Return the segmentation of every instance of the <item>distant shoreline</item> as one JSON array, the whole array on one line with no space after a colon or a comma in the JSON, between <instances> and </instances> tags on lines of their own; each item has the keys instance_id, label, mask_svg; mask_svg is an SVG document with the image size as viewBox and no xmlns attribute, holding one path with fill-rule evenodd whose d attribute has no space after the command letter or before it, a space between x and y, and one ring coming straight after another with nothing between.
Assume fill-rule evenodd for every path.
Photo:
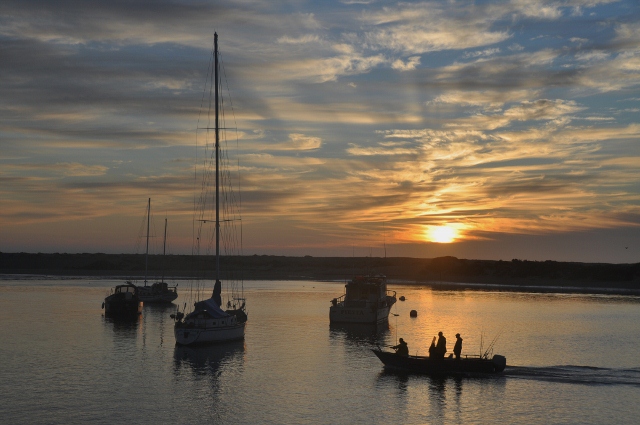
<instances>
[{"instance_id":1,"label":"distant shoreline","mask_svg":"<svg viewBox=\"0 0 640 425\"><path fill-rule=\"evenodd\" d=\"M389 287L392 291L394 285L419 286L436 290L461 291L513 292L522 293L552 293L575 294L630 296L640 296L640 289L635 289L608 287L584 287L556 285L541 285L498 283L444 282L446 281L433 282L427 281L423 282L394 280L388 280ZM50 273L36 274L16 273L12 274L0 273L0 281L13 280L78 280L82 279L111 280L130 280L141 281L144 276L104 275L70 275ZM344 280L332 280L308 278L284 279L264 279L252 278L245 281L255 281L260 280L264 281L279 280L313 281L331 283L339 283ZM164 279L169 282L179 282L195 279L190 277L172 277ZM155 281L155 277L149 280Z\"/></svg>"},{"instance_id":2,"label":"distant shoreline","mask_svg":"<svg viewBox=\"0 0 640 425\"><path fill-rule=\"evenodd\" d=\"M245 280L287 280L344 282L359 274L385 274L390 284L416 285L446 290L488 290L493 291L575 293L640 296L640 263L632 264L584 263L516 260L506 261L460 259L453 257L426 259L398 257L385 258L367 257L292 257L261 255L226 257L221 263L222 278L241 278ZM49 278L79 278L141 280L145 274L145 256L140 254L55 254L0 253L0 279ZM211 268L213 257L181 255L149 255L147 268L149 280L159 279L163 273L167 280L181 280L199 278L211 279L213 275Z\"/></svg>"}]
</instances>

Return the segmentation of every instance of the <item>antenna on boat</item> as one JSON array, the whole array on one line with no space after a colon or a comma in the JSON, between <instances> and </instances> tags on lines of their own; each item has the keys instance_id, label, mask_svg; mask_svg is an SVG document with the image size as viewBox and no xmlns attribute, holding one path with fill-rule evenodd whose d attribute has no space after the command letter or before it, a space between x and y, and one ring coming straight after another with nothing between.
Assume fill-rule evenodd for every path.
<instances>
[{"instance_id":1,"label":"antenna on boat","mask_svg":"<svg viewBox=\"0 0 640 425\"><path fill-rule=\"evenodd\" d=\"M219 141L219 81L218 69L219 67L218 60L218 36L216 31L214 34L214 57L215 93L215 158L216 180L216 188L215 192L216 206L216 216L215 214L216 221L215 225L216 247L216 286L219 281L220 266L219 255L219 237L220 233L219 212L219 152L220 148Z\"/></svg>"},{"instance_id":2,"label":"antenna on boat","mask_svg":"<svg viewBox=\"0 0 640 425\"><path fill-rule=\"evenodd\" d=\"M396 321L395 331L396 335L396 345L398 342L398 338L397 334L398 330L397 319L398 321L397 316L398 318L399 314L393 313L391 313L394 317L395 315Z\"/></svg>"},{"instance_id":3,"label":"antenna on boat","mask_svg":"<svg viewBox=\"0 0 640 425\"><path fill-rule=\"evenodd\" d=\"M145 272L144 285L147 286L148 263L149 241L150 218L150 198L148 198L147 219L146 245L145 264Z\"/></svg>"},{"instance_id":4,"label":"antenna on boat","mask_svg":"<svg viewBox=\"0 0 640 425\"><path fill-rule=\"evenodd\" d=\"M386 249L386 233L385 222L383 222L383 239L384 255L385 260L387 256Z\"/></svg>"},{"instance_id":5,"label":"antenna on boat","mask_svg":"<svg viewBox=\"0 0 640 425\"><path fill-rule=\"evenodd\" d=\"M165 217L164 237L163 246L163 259L162 278L162 283L164 283L165 272L166 264L165 256L166 254L166 249L167 229L167 217Z\"/></svg>"}]
</instances>

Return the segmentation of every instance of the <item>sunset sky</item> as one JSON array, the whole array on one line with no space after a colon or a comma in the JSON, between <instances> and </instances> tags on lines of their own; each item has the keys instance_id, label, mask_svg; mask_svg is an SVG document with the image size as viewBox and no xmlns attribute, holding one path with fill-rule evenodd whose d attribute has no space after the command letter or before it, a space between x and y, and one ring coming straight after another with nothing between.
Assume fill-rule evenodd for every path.
<instances>
[{"instance_id":1,"label":"sunset sky","mask_svg":"<svg viewBox=\"0 0 640 425\"><path fill-rule=\"evenodd\" d=\"M231 97L225 108L227 120L237 126L242 192L244 254L432 257L448 255L472 259L591 261L623 263L640 261L640 3L636 0L378 1L372 0L310 1L155 1L2 0L0 10L0 252L139 252L139 235L148 197L152 199L154 250L160 244L164 217L168 218L168 253L191 253L196 130L214 32L218 32L225 82Z\"/></svg>"}]
</instances>

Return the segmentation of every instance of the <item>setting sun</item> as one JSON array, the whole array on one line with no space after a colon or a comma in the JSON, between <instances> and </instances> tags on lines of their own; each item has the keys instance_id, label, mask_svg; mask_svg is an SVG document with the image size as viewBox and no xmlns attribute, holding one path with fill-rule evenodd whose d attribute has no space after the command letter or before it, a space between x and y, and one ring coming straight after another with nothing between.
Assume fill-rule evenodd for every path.
<instances>
[{"instance_id":1,"label":"setting sun","mask_svg":"<svg viewBox=\"0 0 640 425\"><path fill-rule=\"evenodd\" d=\"M432 242L441 243L451 243L457 238L458 234L456 229L447 225L443 225L441 226L430 226L427 231L427 239Z\"/></svg>"}]
</instances>

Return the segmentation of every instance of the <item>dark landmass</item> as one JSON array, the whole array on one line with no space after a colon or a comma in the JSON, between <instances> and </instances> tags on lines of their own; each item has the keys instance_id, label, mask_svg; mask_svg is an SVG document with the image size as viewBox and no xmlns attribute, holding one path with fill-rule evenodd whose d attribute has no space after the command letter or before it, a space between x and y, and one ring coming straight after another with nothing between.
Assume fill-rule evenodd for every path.
<instances>
[{"instance_id":1,"label":"dark landmass","mask_svg":"<svg viewBox=\"0 0 640 425\"><path fill-rule=\"evenodd\" d=\"M226 257L221 260L221 270L233 270L221 277L228 278L230 274L248 280L324 280L337 281L346 280L357 274L385 274L391 282L413 283L450 288L486 288L510 290L631 294L640 296L640 263L630 264L591 263L517 260L505 261L459 259L451 256L428 259L399 257L387 258L365 257L291 257L264 255ZM0 274L117 277L139 279L145 275L145 254L62 254L0 253ZM149 255L147 268L150 279L163 275L170 279L181 279L201 277L212 278L216 260L212 256L170 255Z\"/></svg>"}]
</instances>

